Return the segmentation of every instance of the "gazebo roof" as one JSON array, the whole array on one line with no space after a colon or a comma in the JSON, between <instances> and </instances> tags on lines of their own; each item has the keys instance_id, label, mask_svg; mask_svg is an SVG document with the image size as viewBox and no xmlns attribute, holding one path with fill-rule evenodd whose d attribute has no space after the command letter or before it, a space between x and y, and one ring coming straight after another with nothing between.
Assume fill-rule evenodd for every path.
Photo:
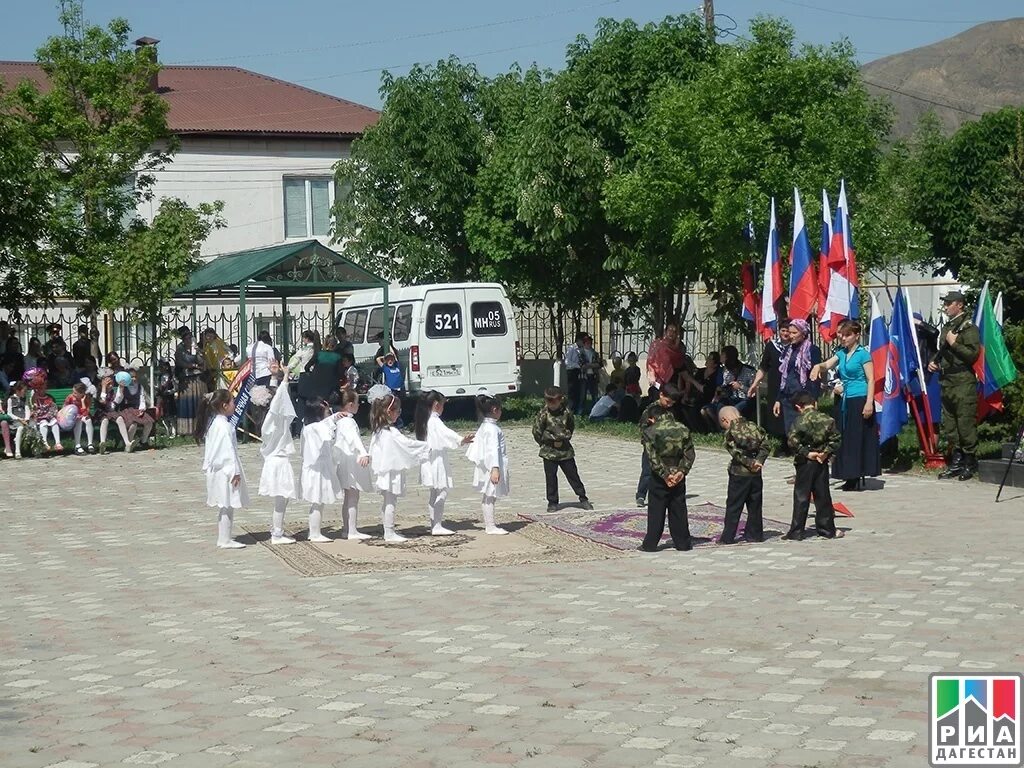
<instances>
[{"instance_id":1,"label":"gazebo roof","mask_svg":"<svg viewBox=\"0 0 1024 768\"><path fill-rule=\"evenodd\" d=\"M387 282L314 239L220 255L193 273L187 285L176 291L175 297L217 297L238 293L244 284L246 297L274 297L285 298L386 286Z\"/></svg>"}]
</instances>

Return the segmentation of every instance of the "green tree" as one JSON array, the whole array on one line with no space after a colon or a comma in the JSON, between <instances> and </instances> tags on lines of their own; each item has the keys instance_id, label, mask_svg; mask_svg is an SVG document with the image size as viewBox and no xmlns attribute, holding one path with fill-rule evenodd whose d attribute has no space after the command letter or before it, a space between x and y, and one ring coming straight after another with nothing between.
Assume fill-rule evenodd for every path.
<instances>
[{"instance_id":1,"label":"green tree","mask_svg":"<svg viewBox=\"0 0 1024 768\"><path fill-rule=\"evenodd\" d=\"M37 52L37 59L47 76L50 88L41 92L30 81L21 82L14 91L15 107L32 125L41 145L37 163L51 172L56 184L45 191L55 200L53 221L45 235L62 256L62 290L93 308L106 305L112 280L126 261L127 222L141 200L150 198L155 172L169 160L176 144L166 125L167 104L151 87L159 68L152 47L129 48L129 24L123 19L114 19L105 28L85 23L80 2L61 2L62 35L50 38Z\"/></svg>"},{"instance_id":2,"label":"green tree","mask_svg":"<svg viewBox=\"0 0 1024 768\"><path fill-rule=\"evenodd\" d=\"M53 187L53 179L49 169L37 162L40 152L40 146L32 125L13 110L13 101L9 94L0 91L0 307L15 312L21 307L42 303L53 298L55 285L60 266L59 256L39 234L48 232L53 210L49 192Z\"/></svg>"},{"instance_id":3,"label":"green tree","mask_svg":"<svg viewBox=\"0 0 1024 768\"><path fill-rule=\"evenodd\" d=\"M626 171L610 179L605 188L605 205L610 219L635 238L636 246L622 255L626 272L638 283L661 291L703 280L724 305L735 306L739 299L739 263L750 254L742 235L749 205L759 214L758 232L765 233L769 197L775 195L783 232L792 218L792 187L808 191L835 187L843 176L852 197L872 179L880 157L880 143L890 123L890 110L868 96L860 80L852 49L846 42L824 47L804 46L796 51L793 28L781 21L761 18L751 23L752 40L721 46L714 66L704 68L690 83L665 87L652 104L648 115L632 133ZM820 212L813 195L805 195L805 218L812 222Z\"/></svg>"},{"instance_id":4,"label":"green tree","mask_svg":"<svg viewBox=\"0 0 1024 768\"><path fill-rule=\"evenodd\" d=\"M474 179L481 162L482 125L478 94L486 82L473 65L461 63L453 57L433 65L416 66L403 78L384 73L380 90L384 103L380 121L353 144L351 156L336 166L336 185L341 191L333 209L335 242L344 241L347 254L372 271L407 284L479 278L479 262L466 240L464 213L474 198Z\"/></svg>"}]
</instances>

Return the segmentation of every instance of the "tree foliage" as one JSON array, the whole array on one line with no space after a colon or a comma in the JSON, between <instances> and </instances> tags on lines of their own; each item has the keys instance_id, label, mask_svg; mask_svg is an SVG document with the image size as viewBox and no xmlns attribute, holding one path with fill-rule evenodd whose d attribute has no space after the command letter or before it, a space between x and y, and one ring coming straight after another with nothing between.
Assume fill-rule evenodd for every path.
<instances>
[{"instance_id":1,"label":"tree foliage","mask_svg":"<svg viewBox=\"0 0 1024 768\"><path fill-rule=\"evenodd\" d=\"M690 83L664 88L646 118L635 130L625 172L607 183L605 203L610 216L635 238L636 247L624 254L626 271L640 283L655 286L687 285L702 279L729 307L737 304L739 263L750 255L742 234L749 206L757 213L758 232L765 233L769 198L774 195L783 232L792 219L792 187L808 190L835 188L844 176L849 190L863 189L873 177L880 157L880 141L889 126L889 111L870 97L862 86L849 44L795 49L793 28L778 20L758 19L751 24L752 40L721 47L715 65L704 68ZM812 223L820 210L813 195L804 195L805 218Z\"/></svg>"}]
</instances>

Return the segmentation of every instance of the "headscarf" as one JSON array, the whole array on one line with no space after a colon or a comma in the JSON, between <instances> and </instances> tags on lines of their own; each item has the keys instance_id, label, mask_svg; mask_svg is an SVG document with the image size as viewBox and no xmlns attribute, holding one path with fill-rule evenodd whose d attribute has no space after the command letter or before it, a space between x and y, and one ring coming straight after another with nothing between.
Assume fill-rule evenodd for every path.
<instances>
[{"instance_id":1,"label":"headscarf","mask_svg":"<svg viewBox=\"0 0 1024 768\"><path fill-rule=\"evenodd\" d=\"M811 343L809 334L810 328L808 322L804 320L799 319L790 321L789 325L797 327L805 337L803 341L796 350L796 364L801 386L805 386L812 366L811 359ZM788 370L793 353L795 345L791 344L786 346L780 361L779 370L784 384L786 380Z\"/></svg>"}]
</instances>

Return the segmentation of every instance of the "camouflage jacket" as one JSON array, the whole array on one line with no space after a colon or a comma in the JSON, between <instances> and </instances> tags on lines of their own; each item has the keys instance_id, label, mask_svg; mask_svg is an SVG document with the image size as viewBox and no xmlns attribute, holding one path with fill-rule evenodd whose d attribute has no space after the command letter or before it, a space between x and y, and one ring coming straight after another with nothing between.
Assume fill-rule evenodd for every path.
<instances>
[{"instance_id":1,"label":"camouflage jacket","mask_svg":"<svg viewBox=\"0 0 1024 768\"><path fill-rule=\"evenodd\" d=\"M769 453L769 449L766 432L754 423L743 418L739 418L732 423L725 434L725 446L732 459L728 469L729 475L748 476L759 474L759 470L755 471L752 466L755 462L763 465Z\"/></svg>"},{"instance_id":2,"label":"camouflage jacket","mask_svg":"<svg viewBox=\"0 0 1024 768\"><path fill-rule=\"evenodd\" d=\"M942 328L939 340L939 350L937 354L942 377L959 374L973 372L973 365L980 353L980 336L978 328L971 321L968 313L964 312L949 321ZM957 342L951 346L945 341L946 334L951 331L957 335Z\"/></svg>"},{"instance_id":3,"label":"camouflage jacket","mask_svg":"<svg viewBox=\"0 0 1024 768\"><path fill-rule=\"evenodd\" d=\"M808 453L813 452L825 453L831 455L838 449L841 441L841 436L834 419L830 416L816 409L804 410L798 415L791 428L788 437L789 446L794 451L796 464L807 460Z\"/></svg>"},{"instance_id":4,"label":"camouflage jacket","mask_svg":"<svg viewBox=\"0 0 1024 768\"><path fill-rule=\"evenodd\" d=\"M644 409L641 415L639 423L642 431L650 424L668 415L672 416L672 412L662 407L656 399Z\"/></svg>"},{"instance_id":5,"label":"camouflage jacket","mask_svg":"<svg viewBox=\"0 0 1024 768\"><path fill-rule=\"evenodd\" d=\"M669 412L664 417L659 418L652 424L645 426L641 433L642 442L650 460L652 473L664 479L677 470L687 474L695 461L695 451L690 432L686 426L676 420Z\"/></svg>"},{"instance_id":6,"label":"camouflage jacket","mask_svg":"<svg viewBox=\"0 0 1024 768\"><path fill-rule=\"evenodd\" d=\"M532 430L533 436L540 447L539 455L542 459L560 461L574 458L574 450L570 442L574 432L575 424L573 412L563 405L556 411L552 412L546 407L541 409L535 418Z\"/></svg>"}]
</instances>

